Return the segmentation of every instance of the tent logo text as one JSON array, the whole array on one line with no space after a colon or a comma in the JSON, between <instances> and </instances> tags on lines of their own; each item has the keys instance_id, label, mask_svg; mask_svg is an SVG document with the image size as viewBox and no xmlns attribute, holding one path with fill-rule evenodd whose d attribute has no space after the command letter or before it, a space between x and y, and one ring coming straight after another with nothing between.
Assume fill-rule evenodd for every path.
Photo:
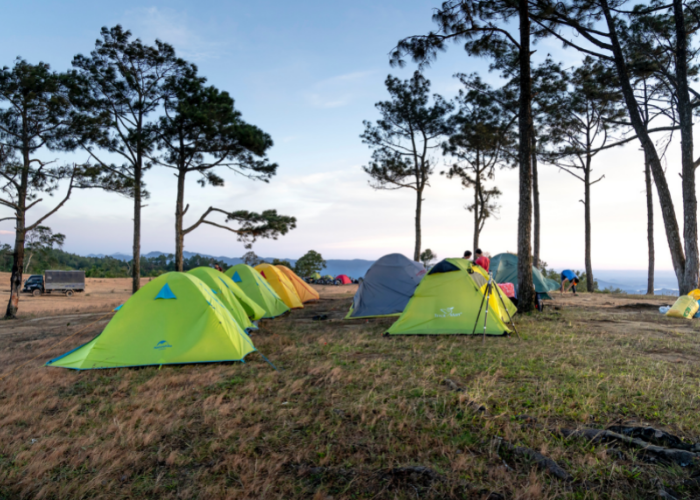
<instances>
[{"instance_id":1,"label":"tent logo text","mask_svg":"<svg viewBox=\"0 0 700 500\"><path fill-rule=\"evenodd\" d=\"M158 342L154 348L155 349L160 350L164 350L168 348L173 347L165 340L161 340L163 341Z\"/></svg>"},{"instance_id":2,"label":"tent logo text","mask_svg":"<svg viewBox=\"0 0 700 500\"><path fill-rule=\"evenodd\" d=\"M456 313L453 312L454 307L449 307L451 308L441 309L441 314L436 313L433 315L437 318L456 317L462 316L462 312Z\"/></svg>"}]
</instances>

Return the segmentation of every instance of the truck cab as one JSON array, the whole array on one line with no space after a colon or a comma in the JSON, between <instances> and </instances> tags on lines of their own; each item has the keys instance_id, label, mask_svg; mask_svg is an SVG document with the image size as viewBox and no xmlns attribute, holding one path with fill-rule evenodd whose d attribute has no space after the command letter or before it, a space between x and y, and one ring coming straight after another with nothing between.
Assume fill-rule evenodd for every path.
<instances>
[{"instance_id":1,"label":"truck cab","mask_svg":"<svg viewBox=\"0 0 700 500\"><path fill-rule=\"evenodd\" d=\"M44 279L43 275L31 275L25 282L23 292L27 293L31 293L36 296L41 295L44 291Z\"/></svg>"}]
</instances>

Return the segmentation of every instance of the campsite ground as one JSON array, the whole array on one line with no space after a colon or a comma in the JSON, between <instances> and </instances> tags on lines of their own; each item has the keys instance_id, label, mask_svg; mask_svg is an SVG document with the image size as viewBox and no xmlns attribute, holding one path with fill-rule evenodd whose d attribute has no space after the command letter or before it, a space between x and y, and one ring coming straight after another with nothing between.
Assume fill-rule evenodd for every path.
<instances>
[{"instance_id":1,"label":"campsite ground","mask_svg":"<svg viewBox=\"0 0 700 500\"><path fill-rule=\"evenodd\" d=\"M255 352L245 363L77 372L42 366L43 362L89 340L105 326L112 307L128 298L128 280L89 280L87 294L74 297L21 297L19 319L0 323L0 498L492 498L655 498L661 490L678 498L697 498L700 481L692 479L699 469L672 456L616 439L592 443L582 437L562 438L563 429L604 429L611 425L654 426L694 443L699 440L700 322L662 317L656 309L671 299L604 295L557 296L544 313L516 318L522 338L426 337L382 337L391 319L342 321L356 287L318 287L323 299L283 318L265 322L253 338L257 348L283 370L275 371ZM644 437L668 445L662 433ZM327 314L329 320L313 321L318 314Z\"/></svg>"}]
</instances>

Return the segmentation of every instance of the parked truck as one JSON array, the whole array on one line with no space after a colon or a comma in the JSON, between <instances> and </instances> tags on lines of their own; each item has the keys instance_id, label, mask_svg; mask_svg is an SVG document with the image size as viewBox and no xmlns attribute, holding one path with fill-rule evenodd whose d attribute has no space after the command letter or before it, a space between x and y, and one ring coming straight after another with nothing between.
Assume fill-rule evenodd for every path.
<instances>
[{"instance_id":1,"label":"parked truck","mask_svg":"<svg viewBox=\"0 0 700 500\"><path fill-rule=\"evenodd\" d=\"M85 289L85 271L62 271L48 270L42 275L32 275L25 281L22 293L30 293L34 296L37 297L43 294L58 293L62 293L68 297L72 297L75 292L83 292Z\"/></svg>"}]
</instances>

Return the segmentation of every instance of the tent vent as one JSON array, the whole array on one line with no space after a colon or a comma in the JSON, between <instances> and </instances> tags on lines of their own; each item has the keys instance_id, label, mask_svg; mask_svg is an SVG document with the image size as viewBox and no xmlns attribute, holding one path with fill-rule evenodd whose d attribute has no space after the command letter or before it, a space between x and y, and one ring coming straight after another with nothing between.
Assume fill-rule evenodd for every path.
<instances>
[{"instance_id":1,"label":"tent vent","mask_svg":"<svg viewBox=\"0 0 700 500\"><path fill-rule=\"evenodd\" d=\"M459 271L460 268L446 260L443 260L437 264L430 270L429 275L440 273L444 273L448 272Z\"/></svg>"},{"instance_id":2,"label":"tent vent","mask_svg":"<svg viewBox=\"0 0 700 500\"><path fill-rule=\"evenodd\" d=\"M154 300L161 299L175 299L177 298L172 291L167 283L161 288L161 289L154 299Z\"/></svg>"},{"instance_id":3,"label":"tent vent","mask_svg":"<svg viewBox=\"0 0 700 500\"><path fill-rule=\"evenodd\" d=\"M480 274L476 272L474 272L474 273L470 275L472 279L476 284L478 288L482 287L487 283L487 279L483 276Z\"/></svg>"},{"instance_id":4,"label":"tent vent","mask_svg":"<svg viewBox=\"0 0 700 500\"><path fill-rule=\"evenodd\" d=\"M233 274L232 279L233 281L237 283L241 283L242 281L242 280L238 272L237 271Z\"/></svg>"}]
</instances>

